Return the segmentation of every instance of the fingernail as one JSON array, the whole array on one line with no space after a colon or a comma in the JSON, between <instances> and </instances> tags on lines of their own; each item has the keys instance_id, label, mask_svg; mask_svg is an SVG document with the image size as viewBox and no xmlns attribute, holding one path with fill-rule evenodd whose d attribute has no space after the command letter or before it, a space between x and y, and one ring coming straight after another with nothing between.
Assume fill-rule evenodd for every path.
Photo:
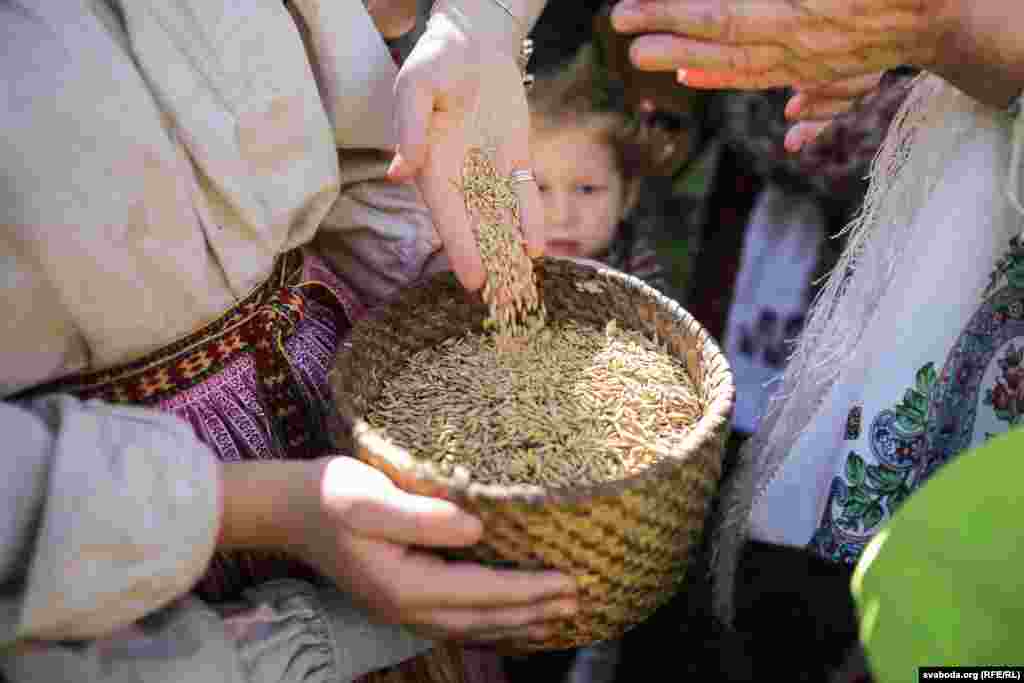
<instances>
[{"instance_id":1,"label":"fingernail","mask_svg":"<svg viewBox=\"0 0 1024 683\"><path fill-rule=\"evenodd\" d=\"M388 168L386 173L389 178L394 178L398 177L404 164L404 160L400 152L396 152Z\"/></svg>"},{"instance_id":2,"label":"fingernail","mask_svg":"<svg viewBox=\"0 0 1024 683\"><path fill-rule=\"evenodd\" d=\"M794 119L798 117L801 111L802 107L801 108L802 102L796 97L792 97L787 103L784 112L784 117L788 119Z\"/></svg>"},{"instance_id":3,"label":"fingernail","mask_svg":"<svg viewBox=\"0 0 1024 683\"><path fill-rule=\"evenodd\" d=\"M795 129L791 129L785 136L784 141L784 146L787 151L791 153L795 153L800 151L802 140L800 136Z\"/></svg>"},{"instance_id":4,"label":"fingernail","mask_svg":"<svg viewBox=\"0 0 1024 683\"><path fill-rule=\"evenodd\" d=\"M677 82L681 84L686 84L687 70L685 69L680 69L677 71L676 78Z\"/></svg>"}]
</instances>

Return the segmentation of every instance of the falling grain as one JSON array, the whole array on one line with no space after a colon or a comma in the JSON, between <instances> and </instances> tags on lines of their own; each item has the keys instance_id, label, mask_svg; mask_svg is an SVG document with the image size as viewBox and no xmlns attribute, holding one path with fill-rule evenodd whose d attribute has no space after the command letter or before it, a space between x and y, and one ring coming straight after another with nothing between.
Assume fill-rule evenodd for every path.
<instances>
[{"instance_id":1,"label":"falling grain","mask_svg":"<svg viewBox=\"0 0 1024 683\"><path fill-rule=\"evenodd\" d=\"M509 179L498 174L490 151L474 147L467 153L459 186L463 196L467 212L473 224L479 250L486 274L482 295L489 308L487 326L495 331L501 349L519 348L524 335L544 327L546 312L539 296L533 264L525 250L520 227L521 223L517 196Z\"/></svg>"}]
</instances>

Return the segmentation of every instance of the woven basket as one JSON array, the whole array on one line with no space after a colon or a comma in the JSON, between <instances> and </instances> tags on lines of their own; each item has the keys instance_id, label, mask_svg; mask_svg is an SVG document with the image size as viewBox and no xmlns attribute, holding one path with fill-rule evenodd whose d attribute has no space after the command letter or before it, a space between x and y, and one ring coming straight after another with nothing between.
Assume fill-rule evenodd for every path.
<instances>
[{"instance_id":1,"label":"woven basket","mask_svg":"<svg viewBox=\"0 0 1024 683\"><path fill-rule=\"evenodd\" d=\"M536 262L541 290L550 319L572 319L602 327L609 320L666 342L671 354L684 361L704 404L704 414L677 452L631 477L582 488L551 490L524 486L502 487L442 476L431 464L417 460L373 430L361 419L383 385L413 353L470 330L480 330L488 309L474 296L468 295L448 272L402 291L395 299L355 325L350 338L339 350L330 376L338 413L331 428L336 445L386 473L401 489L451 500L482 519L485 529L481 543L448 556L507 567L560 569L576 577L581 610L548 640L506 643L505 652L523 652L574 647L621 636L628 629L644 620L679 591L693 550L699 542L711 502L717 491L734 398L731 370L716 344L692 317L677 304L635 278L613 270L544 257Z\"/></svg>"}]
</instances>

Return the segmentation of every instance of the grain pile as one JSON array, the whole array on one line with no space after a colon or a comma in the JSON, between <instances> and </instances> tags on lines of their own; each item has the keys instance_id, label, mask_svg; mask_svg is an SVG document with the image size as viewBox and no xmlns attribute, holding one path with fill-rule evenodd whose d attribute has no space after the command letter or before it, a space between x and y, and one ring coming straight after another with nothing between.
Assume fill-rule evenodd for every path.
<instances>
[{"instance_id":1,"label":"grain pile","mask_svg":"<svg viewBox=\"0 0 1024 683\"><path fill-rule=\"evenodd\" d=\"M490 310L482 333L468 332L414 354L400 371L386 382L365 416L370 425L421 460L433 461L446 475L464 467L475 482L496 485L534 485L549 488L577 487L624 478L676 450L703 414L696 389L682 364L639 332L619 329L613 320L602 330L571 321L548 322L533 265L523 246L517 195L508 179L498 174L490 152L476 147L467 154L459 187L473 225L487 278L482 294Z\"/></svg>"},{"instance_id":2,"label":"grain pile","mask_svg":"<svg viewBox=\"0 0 1024 683\"><path fill-rule=\"evenodd\" d=\"M367 415L367 422L417 457L431 461L449 475L457 465L466 468L475 482L503 485L524 484L555 488L586 485L625 477L674 451L703 413L695 388L682 364L638 332L618 329L613 320L603 331L567 320L525 335L516 353L502 352L497 335L469 333L416 353L405 367L388 381Z\"/></svg>"},{"instance_id":3,"label":"grain pile","mask_svg":"<svg viewBox=\"0 0 1024 683\"><path fill-rule=\"evenodd\" d=\"M529 332L543 327L546 314L538 292L533 264L525 250L520 229L520 219L517 195L509 179L498 174L490 151L480 148L471 148L466 156L459 188L463 195L467 213L472 221L487 278L482 293L483 300L489 305L489 326L494 328L503 348L511 346L511 340L520 339Z\"/></svg>"}]
</instances>

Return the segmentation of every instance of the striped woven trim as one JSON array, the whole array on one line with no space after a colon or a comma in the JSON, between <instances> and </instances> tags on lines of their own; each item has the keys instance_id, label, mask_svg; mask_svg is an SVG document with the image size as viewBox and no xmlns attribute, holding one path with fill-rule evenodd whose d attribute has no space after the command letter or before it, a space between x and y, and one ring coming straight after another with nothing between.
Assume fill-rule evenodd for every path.
<instances>
[{"instance_id":1,"label":"striped woven trim","mask_svg":"<svg viewBox=\"0 0 1024 683\"><path fill-rule=\"evenodd\" d=\"M101 370L73 375L33 388L15 398L19 399L50 393L70 393L84 400L98 398L114 403L128 403L150 405L200 383L223 368L238 356L254 349L258 342L251 329L269 309L282 313L293 321L303 317L304 300L287 289L299 283L304 259L300 250L294 250L280 256L267 280L212 322L172 343L132 361Z\"/></svg>"}]
</instances>

